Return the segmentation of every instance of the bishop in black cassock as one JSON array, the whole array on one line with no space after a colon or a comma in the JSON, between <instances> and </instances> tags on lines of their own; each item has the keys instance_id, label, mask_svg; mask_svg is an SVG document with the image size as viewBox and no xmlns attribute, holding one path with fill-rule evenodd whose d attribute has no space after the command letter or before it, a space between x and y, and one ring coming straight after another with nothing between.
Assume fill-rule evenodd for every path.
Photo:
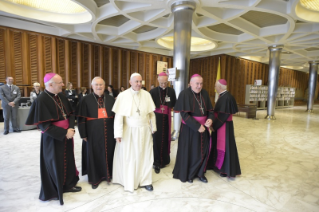
<instances>
[{"instance_id":1,"label":"bishop in black cassock","mask_svg":"<svg viewBox=\"0 0 319 212\"><path fill-rule=\"evenodd\" d=\"M82 143L82 175L88 174L88 180L94 190L96 189L101 181L104 180L110 182L112 178L113 160L114 150L116 142L114 138L114 113L112 110L115 100L112 96L104 94L105 82L101 77L95 77L92 81L93 92L83 98L78 107L77 115L78 117L78 126L80 135L83 140Z\"/></svg>"},{"instance_id":2,"label":"bishop in black cassock","mask_svg":"<svg viewBox=\"0 0 319 212\"><path fill-rule=\"evenodd\" d=\"M213 117L213 109L207 90L202 89L203 83L203 79L200 75L196 74L191 77L190 87L180 93L174 109L176 112L180 112L182 119L182 123L180 129L180 133L178 143L178 147L175 166L173 172L173 177L182 181L192 183L194 178L198 177L203 182L208 182L204 174L206 170L206 167L210 152L210 148L211 144L210 140L209 127L211 126Z\"/></svg>"},{"instance_id":3,"label":"bishop in black cassock","mask_svg":"<svg viewBox=\"0 0 319 212\"><path fill-rule=\"evenodd\" d=\"M208 164L208 169L212 169L219 173L223 177L234 177L241 174L241 172L238 155L235 139L234 132L234 127L232 119L232 115L238 112L237 104L234 98L226 89L227 83L225 79L221 79L216 82L215 86L216 90L219 94L219 97L216 103L214 111L215 115L214 120L212 127L214 132L212 134L212 139L213 143L212 148L212 153L210 156Z\"/></svg>"},{"instance_id":4,"label":"bishop in black cassock","mask_svg":"<svg viewBox=\"0 0 319 212\"><path fill-rule=\"evenodd\" d=\"M173 88L167 87L168 83L168 78L167 73L163 72L158 75L159 86L154 88L150 92L152 98L156 107L155 113L156 117L156 121L157 131L153 135L153 140L154 162L154 168L156 173L159 173L161 168L170 163L170 157L171 135L171 110L175 105L176 101L176 97L175 92Z\"/></svg>"},{"instance_id":5,"label":"bishop in black cassock","mask_svg":"<svg viewBox=\"0 0 319 212\"><path fill-rule=\"evenodd\" d=\"M40 168L41 180L41 189L39 199L44 201L52 199L58 199L63 206L63 192L76 192L81 191L81 187L77 187L76 185L79 179L74 157L74 145L73 140L74 132L74 126L75 118L69 101L62 93L62 86L64 86L62 79L59 75L52 73L48 73L44 78L46 88L33 103L26 121L26 125L37 125L41 130Z\"/></svg>"}]
</instances>

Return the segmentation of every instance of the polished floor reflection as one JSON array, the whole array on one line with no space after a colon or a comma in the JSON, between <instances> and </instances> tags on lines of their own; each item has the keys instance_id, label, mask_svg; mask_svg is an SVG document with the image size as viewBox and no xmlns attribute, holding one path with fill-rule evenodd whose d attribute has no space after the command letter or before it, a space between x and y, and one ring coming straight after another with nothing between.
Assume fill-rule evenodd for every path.
<instances>
[{"instance_id":1,"label":"polished floor reflection","mask_svg":"<svg viewBox=\"0 0 319 212\"><path fill-rule=\"evenodd\" d=\"M276 121L265 120L266 111L258 111L257 116L259 120L245 119L243 113L234 117L235 135L243 174L235 179L222 178L217 174L211 171L206 172L206 176L209 182L205 184L195 179L193 184L183 183L172 178L172 171L175 161L177 142L172 142L171 164L158 174L153 173L153 180L154 192L149 192L142 188L137 190L132 193L123 191L123 186L108 184L104 181L95 191L87 182L87 177L80 177L79 185L82 186L82 192L72 194L68 193L64 194L64 206L60 206L58 201L41 202L38 198L40 186L39 165L39 154L40 134L38 130L24 131L20 133L10 133L4 137L3 132L3 123L0 124L0 211L140 211L194 211L198 212L205 211L294 211L298 212L319 211L319 108L317 104L314 109L315 113L309 114L305 112L305 106L276 110ZM81 171L81 142L78 132L75 141L75 152L77 168Z\"/></svg>"}]
</instances>

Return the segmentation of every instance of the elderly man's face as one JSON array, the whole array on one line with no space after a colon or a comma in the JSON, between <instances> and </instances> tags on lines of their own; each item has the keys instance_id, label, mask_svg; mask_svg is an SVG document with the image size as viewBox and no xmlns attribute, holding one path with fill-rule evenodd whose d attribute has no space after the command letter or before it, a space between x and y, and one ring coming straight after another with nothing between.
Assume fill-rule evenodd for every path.
<instances>
[{"instance_id":1,"label":"elderly man's face","mask_svg":"<svg viewBox=\"0 0 319 212\"><path fill-rule=\"evenodd\" d=\"M195 93L199 93L202 89L203 85L203 78L201 77L195 77L191 79L190 84L191 88Z\"/></svg>"},{"instance_id":2,"label":"elderly man's face","mask_svg":"<svg viewBox=\"0 0 319 212\"><path fill-rule=\"evenodd\" d=\"M53 81L51 85L52 91L54 94L58 94L58 93L62 92L62 87L64 86L63 81L61 76L57 75L56 74L53 78Z\"/></svg>"},{"instance_id":3,"label":"elderly man's face","mask_svg":"<svg viewBox=\"0 0 319 212\"><path fill-rule=\"evenodd\" d=\"M136 76L134 77L129 81L131 86L133 90L138 91L141 89L142 85L142 77L140 76Z\"/></svg>"},{"instance_id":4,"label":"elderly man's face","mask_svg":"<svg viewBox=\"0 0 319 212\"><path fill-rule=\"evenodd\" d=\"M215 88L218 94L221 93L221 89L222 90L220 85L217 81L215 84Z\"/></svg>"},{"instance_id":5,"label":"elderly man's face","mask_svg":"<svg viewBox=\"0 0 319 212\"><path fill-rule=\"evenodd\" d=\"M13 83L13 77L8 77L6 80L7 84L12 85Z\"/></svg>"},{"instance_id":6,"label":"elderly man's face","mask_svg":"<svg viewBox=\"0 0 319 212\"><path fill-rule=\"evenodd\" d=\"M95 79L92 84L92 88L95 94L99 96L103 95L105 88L105 83L103 79L99 78L97 79Z\"/></svg>"},{"instance_id":7,"label":"elderly man's face","mask_svg":"<svg viewBox=\"0 0 319 212\"><path fill-rule=\"evenodd\" d=\"M168 77L166 76L159 76L158 78L159 86L163 89L165 89L167 87L168 83Z\"/></svg>"}]
</instances>

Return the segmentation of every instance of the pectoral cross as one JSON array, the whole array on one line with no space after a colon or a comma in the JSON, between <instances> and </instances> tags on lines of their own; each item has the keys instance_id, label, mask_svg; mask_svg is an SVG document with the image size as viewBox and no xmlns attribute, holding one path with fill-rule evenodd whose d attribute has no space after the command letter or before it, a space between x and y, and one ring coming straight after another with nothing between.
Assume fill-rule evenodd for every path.
<instances>
[{"instance_id":1,"label":"pectoral cross","mask_svg":"<svg viewBox=\"0 0 319 212\"><path fill-rule=\"evenodd\" d=\"M162 114L164 112L165 108L163 107L161 107Z\"/></svg>"},{"instance_id":2,"label":"pectoral cross","mask_svg":"<svg viewBox=\"0 0 319 212\"><path fill-rule=\"evenodd\" d=\"M106 115L106 111L104 109L103 112L104 118Z\"/></svg>"},{"instance_id":3,"label":"pectoral cross","mask_svg":"<svg viewBox=\"0 0 319 212\"><path fill-rule=\"evenodd\" d=\"M65 120L67 119L66 116L65 112L64 114L63 112L63 116Z\"/></svg>"},{"instance_id":4,"label":"pectoral cross","mask_svg":"<svg viewBox=\"0 0 319 212\"><path fill-rule=\"evenodd\" d=\"M202 107L200 107L200 109L202 113L203 115L204 113L204 108Z\"/></svg>"},{"instance_id":5,"label":"pectoral cross","mask_svg":"<svg viewBox=\"0 0 319 212\"><path fill-rule=\"evenodd\" d=\"M136 112L139 114L140 117L140 112L139 107Z\"/></svg>"}]
</instances>

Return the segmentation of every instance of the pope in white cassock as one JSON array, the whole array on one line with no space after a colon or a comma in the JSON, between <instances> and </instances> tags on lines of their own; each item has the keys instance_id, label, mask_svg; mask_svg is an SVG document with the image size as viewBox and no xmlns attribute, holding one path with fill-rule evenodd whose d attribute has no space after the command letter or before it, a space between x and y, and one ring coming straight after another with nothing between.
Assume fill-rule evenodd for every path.
<instances>
[{"instance_id":1,"label":"pope in white cassock","mask_svg":"<svg viewBox=\"0 0 319 212\"><path fill-rule=\"evenodd\" d=\"M154 110L156 109L150 93L142 89L142 75L135 73L130 76L130 88L119 94L112 109L115 113L114 128L114 136L116 139L116 144L113 163L113 183L117 183L124 186L124 190L132 192L139 187L145 187L146 190L151 191L153 190L152 181L153 151L153 142L152 133L157 131Z\"/></svg>"}]
</instances>

